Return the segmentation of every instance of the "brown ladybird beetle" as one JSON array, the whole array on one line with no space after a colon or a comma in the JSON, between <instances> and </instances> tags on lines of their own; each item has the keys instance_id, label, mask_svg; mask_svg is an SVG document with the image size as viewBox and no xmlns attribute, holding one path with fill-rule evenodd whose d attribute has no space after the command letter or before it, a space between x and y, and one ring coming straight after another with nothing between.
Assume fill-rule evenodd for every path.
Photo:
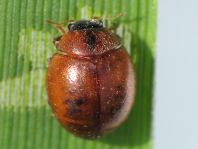
<instances>
[{"instance_id":1,"label":"brown ladybird beetle","mask_svg":"<svg viewBox=\"0 0 198 149\"><path fill-rule=\"evenodd\" d=\"M49 63L47 75L47 91L49 99L49 103L55 115L55 116L65 129L80 137L92 139L98 138L106 133L111 132L121 124L127 117L130 111L134 98L135 87L134 70L130 57L124 47L122 46L120 37L103 26L103 22L98 19L93 19L89 20L82 20L70 23L68 26L68 31L67 33L59 23L54 26L62 31L64 35L55 38L54 43L59 52L53 55Z\"/></svg>"}]
</instances>

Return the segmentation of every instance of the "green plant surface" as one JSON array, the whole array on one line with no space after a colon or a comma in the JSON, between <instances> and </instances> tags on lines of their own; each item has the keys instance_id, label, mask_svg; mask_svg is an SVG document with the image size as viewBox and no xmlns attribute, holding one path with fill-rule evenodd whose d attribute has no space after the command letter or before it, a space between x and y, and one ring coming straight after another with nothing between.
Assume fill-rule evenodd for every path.
<instances>
[{"instance_id":1,"label":"green plant surface","mask_svg":"<svg viewBox=\"0 0 198 149\"><path fill-rule=\"evenodd\" d=\"M156 22L157 4L156 0L62 0L0 0L0 95L0 149L151 149L153 140L152 137L152 112L154 71L155 49ZM94 16L107 17L115 16L121 12L125 15L115 20L104 20L107 27L114 25L118 26L116 32L122 37L123 43L130 54L135 66L136 78L136 99L131 113L125 123L113 133L97 140L85 140L77 137L65 131L55 119L48 104L45 86L45 80L48 61L51 56L56 52L52 42L53 38L59 35L58 31L45 21L49 19L57 22L61 22L65 20L76 19L76 20L90 18Z\"/></svg>"}]
</instances>

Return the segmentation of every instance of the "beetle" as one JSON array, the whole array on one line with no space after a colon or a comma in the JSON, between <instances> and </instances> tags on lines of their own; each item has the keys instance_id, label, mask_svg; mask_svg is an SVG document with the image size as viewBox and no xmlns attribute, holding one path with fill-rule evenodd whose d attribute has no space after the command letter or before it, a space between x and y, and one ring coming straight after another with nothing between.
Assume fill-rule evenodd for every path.
<instances>
[{"instance_id":1,"label":"beetle","mask_svg":"<svg viewBox=\"0 0 198 149\"><path fill-rule=\"evenodd\" d=\"M68 23L68 31L66 32L61 24L57 24L50 22L64 34L54 39L54 44L59 52L54 54L49 62L46 82L48 98L49 103L55 116L65 129L78 136L90 139L95 139L114 130L124 122L129 113L134 100L135 86L135 80L134 67L127 52L121 43L121 38L110 30L103 26L103 22L99 19L93 19L89 20L81 20Z\"/></svg>"}]
</instances>

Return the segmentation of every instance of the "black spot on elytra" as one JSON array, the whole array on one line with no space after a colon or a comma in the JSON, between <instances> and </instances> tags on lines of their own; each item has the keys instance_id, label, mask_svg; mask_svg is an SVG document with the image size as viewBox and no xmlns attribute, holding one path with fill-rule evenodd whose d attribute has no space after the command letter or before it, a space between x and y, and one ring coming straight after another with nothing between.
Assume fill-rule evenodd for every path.
<instances>
[{"instance_id":1,"label":"black spot on elytra","mask_svg":"<svg viewBox=\"0 0 198 149\"><path fill-rule=\"evenodd\" d=\"M70 114L81 112L81 110L80 106L84 104L86 101L86 99L84 98L79 98L77 99L66 99L64 103L68 106L68 110Z\"/></svg>"},{"instance_id":2,"label":"black spot on elytra","mask_svg":"<svg viewBox=\"0 0 198 149\"><path fill-rule=\"evenodd\" d=\"M115 93L113 96L114 99L117 100L123 100L124 99L126 95L124 87L122 84L118 84L120 85L115 86L115 90L116 88Z\"/></svg>"},{"instance_id":3,"label":"black spot on elytra","mask_svg":"<svg viewBox=\"0 0 198 149\"><path fill-rule=\"evenodd\" d=\"M92 119L94 120L98 120L100 116L100 114L101 113L97 112L93 114Z\"/></svg>"},{"instance_id":4,"label":"black spot on elytra","mask_svg":"<svg viewBox=\"0 0 198 149\"><path fill-rule=\"evenodd\" d=\"M116 114L117 111L119 111L115 108L114 107L111 111L111 114Z\"/></svg>"},{"instance_id":5,"label":"black spot on elytra","mask_svg":"<svg viewBox=\"0 0 198 149\"><path fill-rule=\"evenodd\" d=\"M120 111L121 107L122 106L116 106L118 107L114 107L110 109L110 114L114 115Z\"/></svg>"},{"instance_id":6,"label":"black spot on elytra","mask_svg":"<svg viewBox=\"0 0 198 149\"><path fill-rule=\"evenodd\" d=\"M114 99L119 100L121 100L125 98L125 95L123 94L117 94L119 95L114 95Z\"/></svg>"},{"instance_id":7,"label":"black spot on elytra","mask_svg":"<svg viewBox=\"0 0 198 149\"><path fill-rule=\"evenodd\" d=\"M96 37L92 31L87 31L86 36L86 42L89 47L94 48L96 43Z\"/></svg>"},{"instance_id":8,"label":"black spot on elytra","mask_svg":"<svg viewBox=\"0 0 198 149\"><path fill-rule=\"evenodd\" d=\"M115 86L116 89L120 91L123 91L124 88L123 85L120 84L120 85Z\"/></svg>"},{"instance_id":9,"label":"black spot on elytra","mask_svg":"<svg viewBox=\"0 0 198 149\"><path fill-rule=\"evenodd\" d=\"M78 106L80 106L86 102L85 98L80 98L76 100L75 101Z\"/></svg>"}]
</instances>

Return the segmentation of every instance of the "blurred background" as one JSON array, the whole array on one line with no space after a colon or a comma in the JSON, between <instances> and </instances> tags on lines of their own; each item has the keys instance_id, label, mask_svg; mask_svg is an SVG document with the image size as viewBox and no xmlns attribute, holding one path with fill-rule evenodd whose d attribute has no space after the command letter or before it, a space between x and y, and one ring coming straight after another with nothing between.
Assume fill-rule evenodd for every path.
<instances>
[{"instance_id":1,"label":"blurred background","mask_svg":"<svg viewBox=\"0 0 198 149\"><path fill-rule=\"evenodd\" d=\"M158 23L157 46L156 79L155 109L154 113L155 117L154 124L154 149L198 149L198 66L198 8L197 10L198 0L178 0L174 1L170 0L158 0Z\"/></svg>"}]
</instances>

